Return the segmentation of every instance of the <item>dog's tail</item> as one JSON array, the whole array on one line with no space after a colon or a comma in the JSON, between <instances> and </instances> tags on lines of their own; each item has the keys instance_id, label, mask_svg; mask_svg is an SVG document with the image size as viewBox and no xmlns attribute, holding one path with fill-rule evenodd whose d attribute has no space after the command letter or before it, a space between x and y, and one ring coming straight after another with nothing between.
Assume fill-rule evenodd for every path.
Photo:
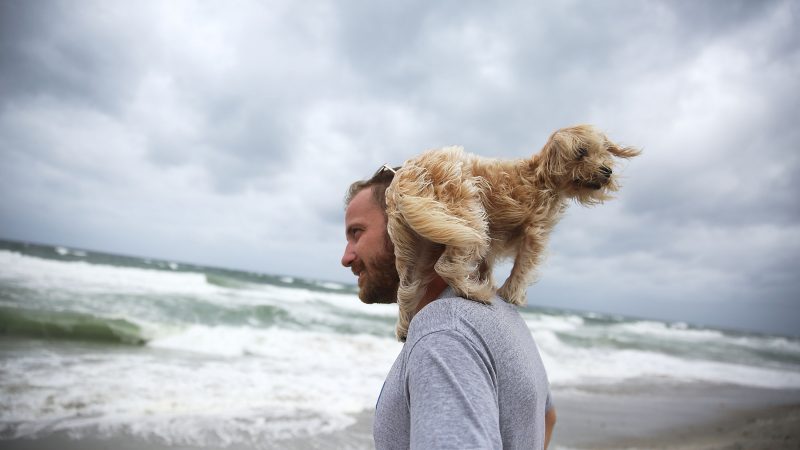
<instances>
[{"instance_id":1,"label":"dog's tail","mask_svg":"<svg viewBox=\"0 0 800 450\"><path fill-rule=\"evenodd\" d=\"M433 242L446 245L454 245L459 247L468 246L479 246L484 243L485 237L480 231L475 229L464 219L454 215L440 202L433 198L420 196L404 195L400 194L394 197L398 211L413 230L422 237Z\"/></svg>"},{"instance_id":2,"label":"dog's tail","mask_svg":"<svg viewBox=\"0 0 800 450\"><path fill-rule=\"evenodd\" d=\"M478 190L474 180L465 178L463 172L463 150L459 147L449 147L442 149L428 152L416 159L407 161L397 173L392 184L387 192L387 196L391 196L397 211L403 218L411 229L423 238L435 243L459 247L485 247L488 243L486 230L487 224L485 212L478 199Z\"/></svg>"}]
</instances>

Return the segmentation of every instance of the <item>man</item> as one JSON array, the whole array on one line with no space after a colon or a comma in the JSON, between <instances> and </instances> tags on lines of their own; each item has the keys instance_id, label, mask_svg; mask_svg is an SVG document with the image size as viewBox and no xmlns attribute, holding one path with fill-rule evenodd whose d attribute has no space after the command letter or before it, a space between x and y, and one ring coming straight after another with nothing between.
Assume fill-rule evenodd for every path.
<instances>
[{"instance_id":1,"label":"man","mask_svg":"<svg viewBox=\"0 0 800 450\"><path fill-rule=\"evenodd\" d=\"M530 332L515 307L496 297L490 306L457 297L440 277L432 273L433 278L410 325L406 343L388 375L377 404L373 432L377 449L412 448L426 449L547 448L555 421L555 409L551 406L547 377L539 354ZM341 263L358 277L359 297L365 303L395 303L399 279L394 263L394 249L386 229L385 191L391 182L394 170L385 165L369 180L356 182L351 185L346 198L346 246Z\"/></svg>"}]
</instances>

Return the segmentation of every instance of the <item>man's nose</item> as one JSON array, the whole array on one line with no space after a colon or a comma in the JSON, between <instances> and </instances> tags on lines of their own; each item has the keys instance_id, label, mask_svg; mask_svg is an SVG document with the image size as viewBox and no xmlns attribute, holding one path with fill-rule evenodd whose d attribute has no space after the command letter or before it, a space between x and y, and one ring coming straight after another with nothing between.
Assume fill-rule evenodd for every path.
<instances>
[{"instance_id":1,"label":"man's nose","mask_svg":"<svg viewBox=\"0 0 800 450\"><path fill-rule=\"evenodd\" d=\"M352 263L355 259L355 254L351 247L351 244L347 244L345 248L344 253L342 257L341 262L344 267L350 267Z\"/></svg>"}]
</instances>

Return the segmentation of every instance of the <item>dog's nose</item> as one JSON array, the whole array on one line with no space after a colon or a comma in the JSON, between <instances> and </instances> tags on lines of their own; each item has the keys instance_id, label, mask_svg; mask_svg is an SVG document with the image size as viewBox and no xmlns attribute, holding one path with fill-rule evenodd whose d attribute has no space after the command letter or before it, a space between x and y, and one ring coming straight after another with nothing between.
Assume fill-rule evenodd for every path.
<instances>
[{"instance_id":1,"label":"dog's nose","mask_svg":"<svg viewBox=\"0 0 800 450\"><path fill-rule=\"evenodd\" d=\"M606 166L602 166L601 165L600 170L606 177L609 177L613 174L612 169Z\"/></svg>"}]
</instances>

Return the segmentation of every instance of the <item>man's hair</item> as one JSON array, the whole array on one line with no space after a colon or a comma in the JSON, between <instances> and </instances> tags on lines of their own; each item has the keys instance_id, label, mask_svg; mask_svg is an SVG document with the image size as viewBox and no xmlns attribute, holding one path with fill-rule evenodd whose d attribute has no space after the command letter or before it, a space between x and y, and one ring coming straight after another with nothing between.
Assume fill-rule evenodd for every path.
<instances>
[{"instance_id":1,"label":"man's hair","mask_svg":"<svg viewBox=\"0 0 800 450\"><path fill-rule=\"evenodd\" d=\"M365 189L371 189L374 201L380 206L385 218L386 216L386 207L385 192L393 180L394 172L382 166L370 179L357 181L351 184L345 197L345 208L358 193Z\"/></svg>"}]
</instances>

